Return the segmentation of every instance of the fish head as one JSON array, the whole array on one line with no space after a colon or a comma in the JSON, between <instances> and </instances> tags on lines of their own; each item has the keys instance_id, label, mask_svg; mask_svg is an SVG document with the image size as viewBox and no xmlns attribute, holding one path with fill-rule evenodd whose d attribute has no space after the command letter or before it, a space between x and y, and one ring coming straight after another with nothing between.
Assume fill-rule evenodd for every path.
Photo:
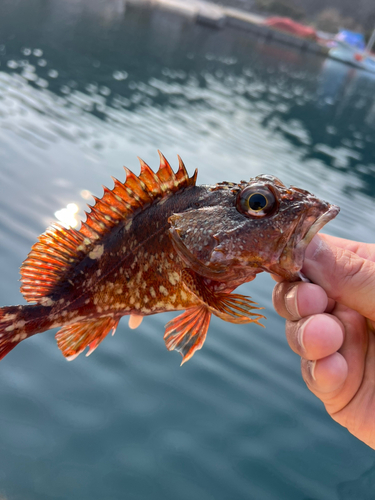
<instances>
[{"instance_id":1,"label":"fish head","mask_svg":"<svg viewBox=\"0 0 375 500\"><path fill-rule=\"evenodd\" d=\"M258 272L265 271L275 274L288 281L303 279L301 272L306 248L315 234L328 222L338 214L340 208L325 201L320 200L308 191L293 186L287 187L276 177L269 175L260 175L247 182L243 181L239 184L222 183L211 187L206 202L207 206L172 215L169 219L171 225L170 232L175 248L185 264L204 276L211 279L243 282L252 280Z\"/></svg>"}]
</instances>

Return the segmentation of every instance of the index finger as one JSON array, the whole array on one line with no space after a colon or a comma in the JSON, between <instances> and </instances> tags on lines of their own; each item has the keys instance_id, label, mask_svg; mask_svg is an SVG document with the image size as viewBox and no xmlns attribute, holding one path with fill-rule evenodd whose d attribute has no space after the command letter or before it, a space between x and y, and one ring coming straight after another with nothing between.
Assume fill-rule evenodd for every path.
<instances>
[{"instance_id":1,"label":"index finger","mask_svg":"<svg viewBox=\"0 0 375 500\"><path fill-rule=\"evenodd\" d=\"M321 287L312 283L299 282L295 283L285 282L285 281L275 285L273 293L273 302L276 312L281 316L290 321L296 321L304 317L325 312L328 308L329 302L327 295Z\"/></svg>"},{"instance_id":2,"label":"index finger","mask_svg":"<svg viewBox=\"0 0 375 500\"><path fill-rule=\"evenodd\" d=\"M315 237L307 248L303 268L303 273L315 283L320 285L326 292L329 297L338 302L358 312L369 319L375 320L375 262L362 258L357 254L342 247L338 247L327 238Z\"/></svg>"},{"instance_id":3,"label":"index finger","mask_svg":"<svg viewBox=\"0 0 375 500\"><path fill-rule=\"evenodd\" d=\"M367 259L375 261L375 244L364 243L333 236L325 234L319 233L319 237L329 245L332 244L340 248L348 250L354 253L363 259Z\"/></svg>"}]
</instances>

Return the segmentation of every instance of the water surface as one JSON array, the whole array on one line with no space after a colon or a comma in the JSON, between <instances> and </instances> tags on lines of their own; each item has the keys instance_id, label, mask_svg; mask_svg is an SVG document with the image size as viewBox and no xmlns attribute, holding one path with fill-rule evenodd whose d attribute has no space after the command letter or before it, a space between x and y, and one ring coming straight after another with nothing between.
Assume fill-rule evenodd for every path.
<instances>
[{"instance_id":1,"label":"water surface","mask_svg":"<svg viewBox=\"0 0 375 500\"><path fill-rule=\"evenodd\" d=\"M179 153L191 174L198 166L200 183L247 179L262 172L273 174L341 206L341 214L325 230L334 235L374 242L375 180L374 141L375 116L374 77L333 61L254 38L245 32L210 30L174 13L126 6L121 2L2 1L0 23L0 304L24 303L19 290L19 267L39 234L70 204L76 204L81 217L91 193L101 196L101 184L112 187L111 175L124 180L123 164L138 173L137 155L157 169L159 148L176 168ZM374 453L331 420L300 378L299 359L286 346L283 321L274 313L271 302L272 280L264 274L241 289L267 308L266 330L250 325L231 325L214 318L203 350L180 369L180 355L166 351L162 338L164 325L175 313L146 318L139 329L131 332L123 319L114 338L107 338L91 357L67 363L57 348L52 332L37 336L18 346L0 365L0 494L7 499L154 499L339 500L374 498Z\"/></svg>"}]
</instances>

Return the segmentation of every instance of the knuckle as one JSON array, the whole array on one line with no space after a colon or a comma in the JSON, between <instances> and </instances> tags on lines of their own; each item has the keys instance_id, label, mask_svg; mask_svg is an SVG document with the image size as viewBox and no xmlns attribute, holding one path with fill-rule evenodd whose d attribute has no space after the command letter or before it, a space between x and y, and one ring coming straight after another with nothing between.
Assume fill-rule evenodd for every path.
<instances>
[{"instance_id":1,"label":"knuckle","mask_svg":"<svg viewBox=\"0 0 375 500\"><path fill-rule=\"evenodd\" d=\"M337 261L337 265L341 267L343 271L343 279L350 281L354 277L361 275L364 266L366 261L360 258L355 254L341 252Z\"/></svg>"},{"instance_id":2,"label":"knuckle","mask_svg":"<svg viewBox=\"0 0 375 500\"><path fill-rule=\"evenodd\" d=\"M344 287L345 290L349 286L355 285L355 288L361 288L374 281L374 273L373 264L366 260L361 258L355 254L343 251L341 250L338 254L332 271L334 276L338 276L340 281L340 287ZM340 293L339 287L338 286L335 292Z\"/></svg>"}]
</instances>

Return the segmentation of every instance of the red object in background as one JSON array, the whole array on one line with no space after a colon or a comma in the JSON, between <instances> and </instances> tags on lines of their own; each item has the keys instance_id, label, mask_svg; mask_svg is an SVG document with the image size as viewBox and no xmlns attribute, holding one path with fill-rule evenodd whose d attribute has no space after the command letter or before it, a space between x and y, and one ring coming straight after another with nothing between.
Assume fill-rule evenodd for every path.
<instances>
[{"instance_id":1,"label":"red object in background","mask_svg":"<svg viewBox=\"0 0 375 500\"><path fill-rule=\"evenodd\" d=\"M296 22L289 18L283 17L270 17L264 22L267 26L283 31L287 32L300 37L315 40L317 39L317 35L315 29L301 24Z\"/></svg>"},{"instance_id":2,"label":"red object in background","mask_svg":"<svg viewBox=\"0 0 375 500\"><path fill-rule=\"evenodd\" d=\"M354 59L357 61L362 61L363 59L363 55L359 53L355 53L354 55Z\"/></svg>"}]
</instances>

